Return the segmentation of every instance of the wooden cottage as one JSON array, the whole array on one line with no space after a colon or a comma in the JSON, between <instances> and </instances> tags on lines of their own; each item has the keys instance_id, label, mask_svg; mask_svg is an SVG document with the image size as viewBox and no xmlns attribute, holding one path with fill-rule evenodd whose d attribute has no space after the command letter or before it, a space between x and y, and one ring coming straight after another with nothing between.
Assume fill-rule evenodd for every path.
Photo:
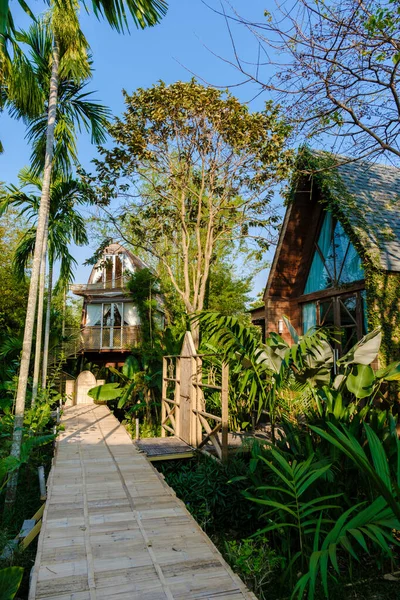
<instances>
[{"instance_id":1,"label":"wooden cottage","mask_svg":"<svg viewBox=\"0 0 400 600\"><path fill-rule=\"evenodd\" d=\"M86 359L97 364L112 364L119 365L124 362L126 355L133 346L137 345L140 338L140 322L137 310L126 288L126 280L138 269L143 269L146 265L135 255L119 243L114 243L105 248L102 256L94 266L91 273L87 284L75 284L70 287L73 293L84 298L80 334L78 342L80 352L84 354Z\"/></svg>"},{"instance_id":2,"label":"wooden cottage","mask_svg":"<svg viewBox=\"0 0 400 600\"><path fill-rule=\"evenodd\" d=\"M314 153L304 149L299 155L288 204L281 230L280 237L264 294L265 308L263 318L259 313L254 315L258 323L264 318L266 332L277 331L289 342L291 337L282 320L283 315L287 315L299 333L305 333L309 328L321 326L339 328L342 333L341 341L337 346L341 355L368 331L380 325L383 330L383 356L385 360L400 358L400 170L393 167L363 162L350 162L326 153Z\"/></svg>"}]
</instances>

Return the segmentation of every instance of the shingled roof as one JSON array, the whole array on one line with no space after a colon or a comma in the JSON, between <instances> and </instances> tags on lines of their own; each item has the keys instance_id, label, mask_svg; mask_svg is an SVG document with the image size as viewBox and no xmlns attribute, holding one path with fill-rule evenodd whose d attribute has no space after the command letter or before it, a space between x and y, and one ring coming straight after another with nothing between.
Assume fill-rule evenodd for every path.
<instances>
[{"instance_id":1,"label":"shingled roof","mask_svg":"<svg viewBox=\"0 0 400 600\"><path fill-rule=\"evenodd\" d=\"M342 202L338 199L341 208L349 220L364 246L371 250L375 250L380 260L381 268L385 270L400 272L400 169L390 166L365 162L342 163L338 168L339 175L350 197L343 198Z\"/></svg>"}]
</instances>

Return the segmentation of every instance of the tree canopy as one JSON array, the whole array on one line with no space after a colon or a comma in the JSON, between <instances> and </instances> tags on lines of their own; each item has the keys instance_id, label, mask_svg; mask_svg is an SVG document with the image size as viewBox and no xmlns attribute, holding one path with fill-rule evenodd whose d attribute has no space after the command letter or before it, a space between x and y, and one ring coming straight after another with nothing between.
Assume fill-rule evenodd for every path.
<instances>
[{"instance_id":1,"label":"tree canopy","mask_svg":"<svg viewBox=\"0 0 400 600\"><path fill-rule=\"evenodd\" d=\"M189 314L202 310L212 261L219 249L229 247L262 253L274 238L278 218L271 205L274 186L285 176L291 153L285 148L289 128L270 103L263 112L252 113L231 94L203 86L193 80L187 83L178 82L168 86L161 82L148 89L140 89L131 95L125 93L126 111L122 119L116 119L110 130L115 145L109 150L102 149L103 160L97 162L97 175L92 191L106 207L114 196L125 199L122 208L113 213L107 210L107 218L111 218L122 236L161 264Z\"/></svg>"}]
</instances>

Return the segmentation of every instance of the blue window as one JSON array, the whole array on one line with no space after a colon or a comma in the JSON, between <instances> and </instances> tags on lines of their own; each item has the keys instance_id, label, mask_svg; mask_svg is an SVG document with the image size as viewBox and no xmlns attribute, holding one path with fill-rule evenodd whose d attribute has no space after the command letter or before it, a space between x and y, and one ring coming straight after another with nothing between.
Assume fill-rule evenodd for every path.
<instances>
[{"instance_id":1,"label":"blue window","mask_svg":"<svg viewBox=\"0 0 400 600\"><path fill-rule=\"evenodd\" d=\"M340 222L333 218L331 212L325 212L324 219L321 230L315 249L312 263L304 291L304 294L315 292L331 288L336 288L360 280L364 278L364 272L360 258L357 252L343 228Z\"/></svg>"}]
</instances>

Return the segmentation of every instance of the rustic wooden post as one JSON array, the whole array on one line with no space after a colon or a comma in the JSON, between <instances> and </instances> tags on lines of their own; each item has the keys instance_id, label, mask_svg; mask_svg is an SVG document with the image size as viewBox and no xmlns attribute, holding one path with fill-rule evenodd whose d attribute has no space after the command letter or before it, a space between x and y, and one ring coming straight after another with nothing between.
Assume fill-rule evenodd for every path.
<instances>
[{"instance_id":1,"label":"rustic wooden post","mask_svg":"<svg viewBox=\"0 0 400 600\"><path fill-rule=\"evenodd\" d=\"M175 435L180 437L180 404L181 382L181 367L180 358L178 357L176 358L175 377L176 380L175 385L175 392L174 397L175 403L175 409L174 413L176 426L175 427Z\"/></svg>"},{"instance_id":2,"label":"rustic wooden post","mask_svg":"<svg viewBox=\"0 0 400 600\"><path fill-rule=\"evenodd\" d=\"M180 356L180 381L179 412L179 437L188 444L193 444L193 414L192 410L195 399L195 394L193 378L195 377L195 361L196 351L192 337L190 332L186 332L183 343L182 350Z\"/></svg>"},{"instance_id":3,"label":"rustic wooden post","mask_svg":"<svg viewBox=\"0 0 400 600\"><path fill-rule=\"evenodd\" d=\"M222 387L221 394L222 416L222 460L225 461L228 459L228 422L229 410L228 405L229 383L229 367L227 363L223 363L222 368Z\"/></svg>"},{"instance_id":4,"label":"rustic wooden post","mask_svg":"<svg viewBox=\"0 0 400 600\"><path fill-rule=\"evenodd\" d=\"M201 385L202 383L202 359L196 355L193 360L193 376L196 385L193 386L192 419L192 446L197 447L201 444L202 438L202 429L198 413L193 411L194 408L197 411L205 410L203 399L203 393Z\"/></svg>"},{"instance_id":5,"label":"rustic wooden post","mask_svg":"<svg viewBox=\"0 0 400 600\"><path fill-rule=\"evenodd\" d=\"M165 357L163 357L162 381L162 391L161 414L161 425L162 423L161 432L161 437L166 437L166 431L164 427L164 422L166 418L166 402L165 400L167 392L167 363L168 359Z\"/></svg>"}]
</instances>

